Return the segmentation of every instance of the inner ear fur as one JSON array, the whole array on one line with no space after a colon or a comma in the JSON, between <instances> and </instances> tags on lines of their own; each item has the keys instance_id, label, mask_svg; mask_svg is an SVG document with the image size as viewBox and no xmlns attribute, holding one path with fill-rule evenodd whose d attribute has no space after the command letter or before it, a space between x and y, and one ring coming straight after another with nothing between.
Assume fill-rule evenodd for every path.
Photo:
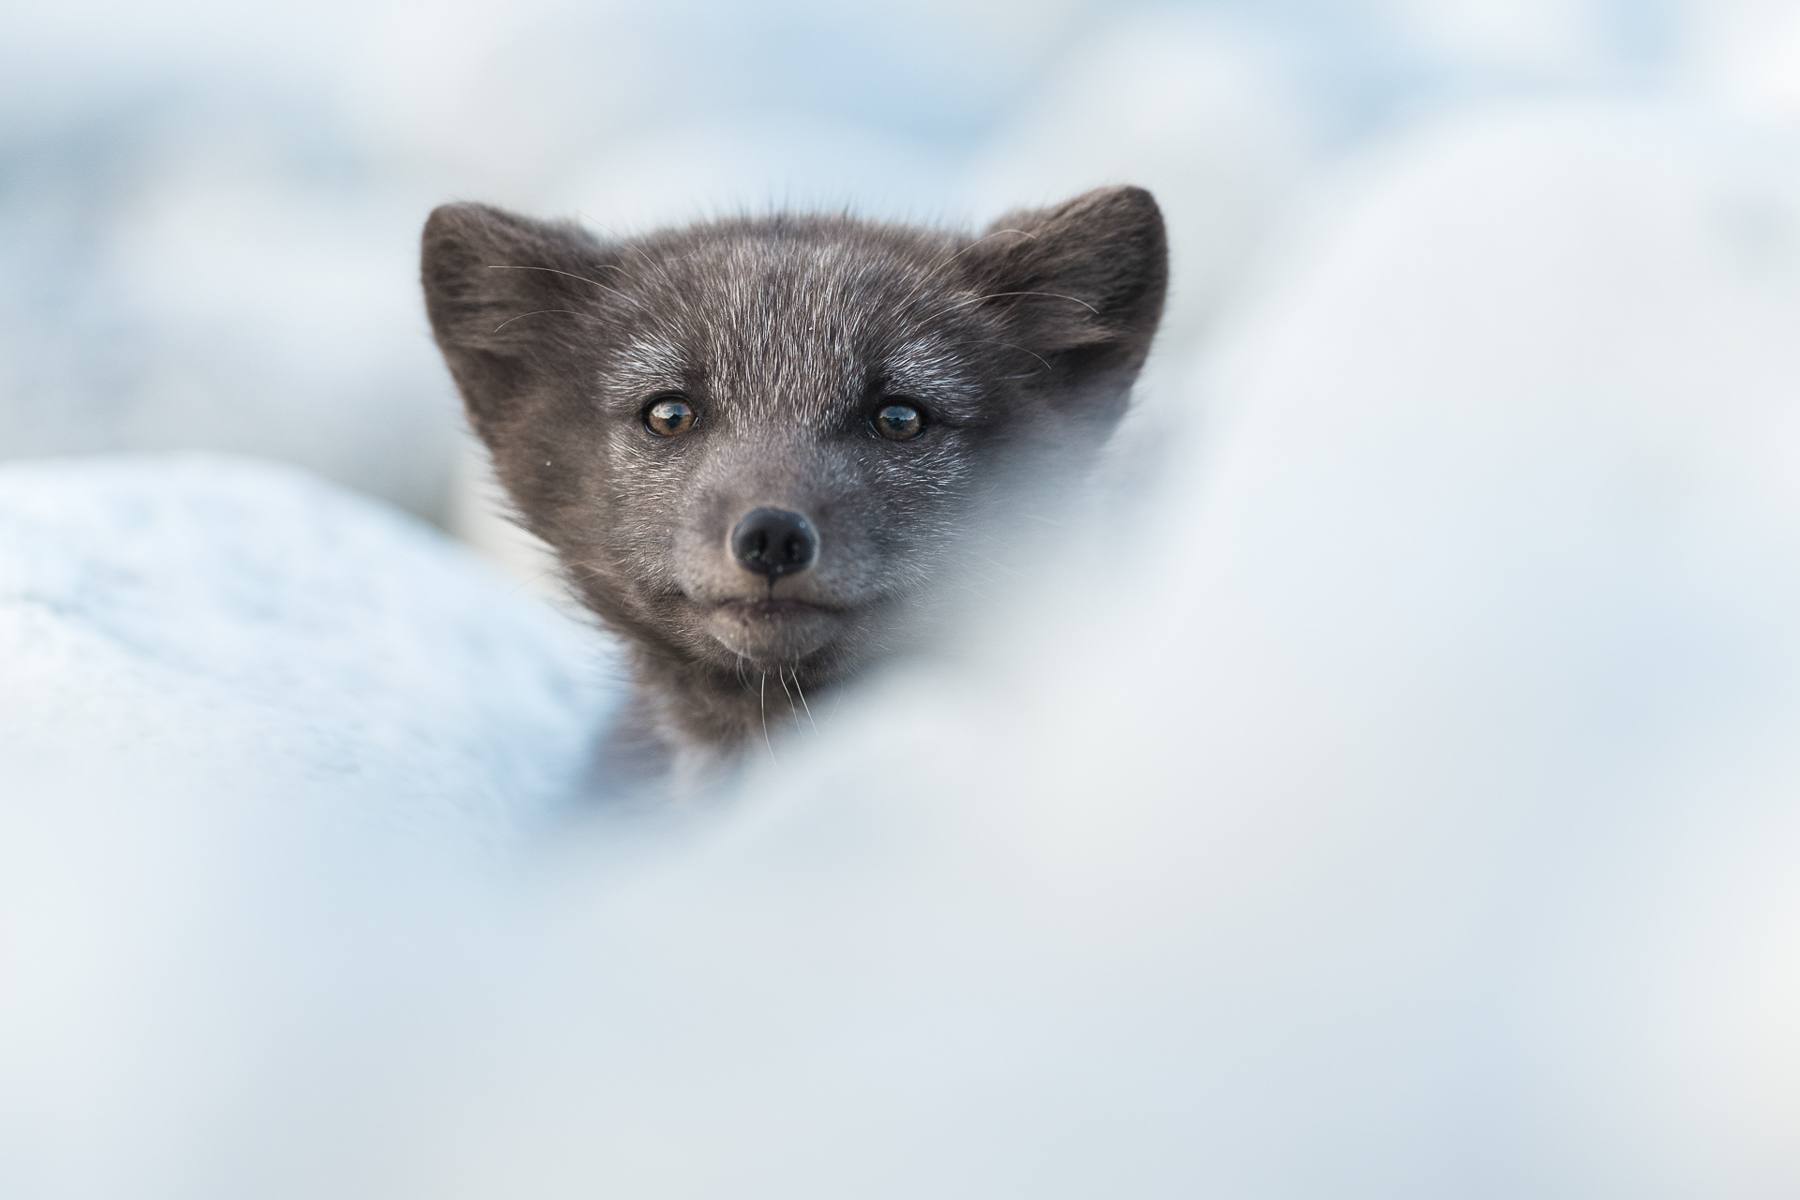
<instances>
[{"instance_id":1,"label":"inner ear fur","mask_svg":"<svg viewBox=\"0 0 1800 1200\"><path fill-rule=\"evenodd\" d=\"M547 376L571 369L579 341L594 337L594 322L603 317L611 290L604 280L610 254L603 244L573 223L536 221L485 204L459 203L440 206L429 215L422 236L421 277L432 330L478 430L485 432L520 395Z\"/></svg>"},{"instance_id":2,"label":"inner ear fur","mask_svg":"<svg viewBox=\"0 0 1800 1200\"><path fill-rule=\"evenodd\" d=\"M1014 211L995 221L962 257L969 287L1011 325L1023 344L1054 366L1060 384L1122 400L1146 358L1162 312L1168 279L1167 239L1163 219L1154 198L1143 187L1119 186L1093 190L1051 207Z\"/></svg>"}]
</instances>

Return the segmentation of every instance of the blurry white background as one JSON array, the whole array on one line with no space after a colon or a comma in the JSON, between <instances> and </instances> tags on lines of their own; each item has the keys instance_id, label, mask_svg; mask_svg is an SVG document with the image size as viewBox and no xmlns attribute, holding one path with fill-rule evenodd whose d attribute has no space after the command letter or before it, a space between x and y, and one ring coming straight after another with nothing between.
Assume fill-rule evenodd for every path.
<instances>
[{"instance_id":1,"label":"blurry white background","mask_svg":"<svg viewBox=\"0 0 1800 1200\"><path fill-rule=\"evenodd\" d=\"M203 447L291 461L492 545L454 398L416 299L415 234L433 203L472 197L624 230L742 208L805 203L962 224L1112 180L1146 183L1166 206L1176 264L1169 318L1120 453L1140 503L1107 579L1057 561L974 613L943 653L889 679L758 768L733 807L660 825L574 824L521 862L506 847L551 778L584 750L588 699L575 634L417 529L299 480L192 462L14 464L0 476L0 1189L9 1195L1790 1196L1800 1193L1800 826L1800 383L1800 6L1778 0L1231 0L1186 5L935 3L862 8L778 2L753 5L17 5L0 16L0 458Z\"/></svg>"},{"instance_id":2,"label":"blurry white background","mask_svg":"<svg viewBox=\"0 0 1800 1200\"><path fill-rule=\"evenodd\" d=\"M1419 124L1458 120L1497 106L1597 98L1666 109L1722 147L1774 130L1789 169L1800 102L1800 15L1784 0L1226 0L1182 5L1076 1L856 6L776 0L760 4L358 3L235 5L185 0L148 6L79 0L9 7L0 39L0 457L124 448L214 447L291 460L439 521L472 520L486 505L453 482L464 468L457 403L430 344L415 288L416 233L427 210L446 198L481 199L626 230L773 204L851 206L871 214L969 224L1106 181L1151 185L1171 218L1177 280L1151 397L1171 366L1204 351L1298 204L1332 204L1329 180Z\"/></svg>"}]
</instances>

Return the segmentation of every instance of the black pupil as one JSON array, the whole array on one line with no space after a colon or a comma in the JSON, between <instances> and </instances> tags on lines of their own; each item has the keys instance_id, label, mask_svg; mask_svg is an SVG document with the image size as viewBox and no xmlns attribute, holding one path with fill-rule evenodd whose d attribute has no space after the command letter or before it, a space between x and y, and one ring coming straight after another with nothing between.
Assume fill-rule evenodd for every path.
<instances>
[{"instance_id":1,"label":"black pupil","mask_svg":"<svg viewBox=\"0 0 1800 1200\"><path fill-rule=\"evenodd\" d=\"M904 438L914 436L919 430L921 422L920 415L916 409L905 405L889 405L881 410L877 416L883 432L892 437Z\"/></svg>"},{"instance_id":2,"label":"black pupil","mask_svg":"<svg viewBox=\"0 0 1800 1200\"><path fill-rule=\"evenodd\" d=\"M653 406L650 413L652 425L660 432L669 433L680 432L687 424L691 411L686 404L676 401L663 401Z\"/></svg>"}]
</instances>

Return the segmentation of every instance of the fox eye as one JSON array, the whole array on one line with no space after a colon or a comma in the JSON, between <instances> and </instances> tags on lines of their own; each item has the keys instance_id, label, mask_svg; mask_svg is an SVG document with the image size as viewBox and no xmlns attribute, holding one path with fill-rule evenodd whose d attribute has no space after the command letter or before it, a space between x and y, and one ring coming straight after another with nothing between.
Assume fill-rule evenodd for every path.
<instances>
[{"instance_id":1,"label":"fox eye","mask_svg":"<svg viewBox=\"0 0 1800 1200\"><path fill-rule=\"evenodd\" d=\"M896 441L907 441L916 438L923 432L925 425L924 414L910 402L895 400L886 404L874 415L873 422L874 428L882 437Z\"/></svg>"},{"instance_id":2,"label":"fox eye","mask_svg":"<svg viewBox=\"0 0 1800 1200\"><path fill-rule=\"evenodd\" d=\"M651 432L661 437L672 438L688 432L697 421L697 412L679 395L663 395L647 405L643 412L644 423Z\"/></svg>"}]
</instances>

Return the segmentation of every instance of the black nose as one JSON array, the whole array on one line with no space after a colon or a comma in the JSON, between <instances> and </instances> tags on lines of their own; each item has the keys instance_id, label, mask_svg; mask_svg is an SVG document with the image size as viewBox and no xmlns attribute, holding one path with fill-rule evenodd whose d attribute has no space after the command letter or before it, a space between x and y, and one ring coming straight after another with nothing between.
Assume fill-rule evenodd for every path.
<instances>
[{"instance_id":1,"label":"black nose","mask_svg":"<svg viewBox=\"0 0 1800 1200\"><path fill-rule=\"evenodd\" d=\"M731 535L731 546L736 559L746 569L773 579L807 569L816 557L818 541L812 526L802 514L786 510L763 507L752 510L742 518Z\"/></svg>"}]
</instances>

